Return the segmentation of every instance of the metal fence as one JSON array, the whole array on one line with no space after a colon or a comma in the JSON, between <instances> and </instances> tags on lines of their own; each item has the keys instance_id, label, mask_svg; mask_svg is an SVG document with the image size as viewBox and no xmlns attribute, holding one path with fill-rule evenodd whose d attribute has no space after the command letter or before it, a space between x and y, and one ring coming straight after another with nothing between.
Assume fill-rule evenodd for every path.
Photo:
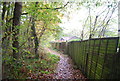
<instances>
[{"instance_id":1,"label":"metal fence","mask_svg":"<svg viewBox=\"0 0 120 81\"><path fill-rule=\"evenodd\" d=\"M117 37L113 37L109 38L99 38L87 40L81 41L74 41L66 43L61 42L60 44L60 42L52 43L52 46L57 49L61 51L63 51L67 54L72 58L74 62L79 68L86 77L90 79L120 79L120 53L117 52L118 42L119 38Z\"/></svg>"}]
</instances>

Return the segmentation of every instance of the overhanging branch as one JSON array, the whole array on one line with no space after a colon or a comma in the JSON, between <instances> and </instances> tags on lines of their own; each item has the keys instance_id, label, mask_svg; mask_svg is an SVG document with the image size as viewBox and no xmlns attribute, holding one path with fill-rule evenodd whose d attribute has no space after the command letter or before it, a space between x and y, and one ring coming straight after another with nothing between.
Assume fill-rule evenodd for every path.
<instances>
[{"instance_id":1,"label":"overhanging branch","mask_svg":"<svg viewBox=\"0 0 120 81\"><path fill-rule=\"evenodd\" d=\"M49 7L43 8L38 8L41 9L48 9L55 10L65 8L68 4L70 2L67 2L64 6L56 8L47 8Z\"/></svg>"},{"instance_id":2,"label":"overhanging branch","mask_svg":"<svg viewBox=\"0 0 120 81\"><path fill-rule=\"evenodd\" d=\"M56 10L64 8L68 5L69 2L68 1L65 5L57 8L51 8L45 7L47 8L38 8L41 9L47 9ZM29 13L23 13L20 15L27 15Z\"/></svg>"}]
</instances>

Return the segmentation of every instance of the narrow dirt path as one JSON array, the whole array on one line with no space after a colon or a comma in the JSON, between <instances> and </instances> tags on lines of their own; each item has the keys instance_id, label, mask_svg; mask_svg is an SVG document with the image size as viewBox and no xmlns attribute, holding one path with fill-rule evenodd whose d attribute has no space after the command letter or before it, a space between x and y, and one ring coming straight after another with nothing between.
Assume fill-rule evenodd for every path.
<instances>
[{"instance_id":1,"label":"narrow dirt path","mask_svg":"<svg viewBox=\"0 0 120 81\"><path fill-rule=\"evenodd\" d=\"M60 56L60 61L59 61L57 66L55 76L54 74L54 79L85 79L85 78L80 71L81 70L75 69L74 70L74 66L72 61L68 56L61 53L55 51L48 48L45 49L53 54Z\"/></svg>"}]
</instances>

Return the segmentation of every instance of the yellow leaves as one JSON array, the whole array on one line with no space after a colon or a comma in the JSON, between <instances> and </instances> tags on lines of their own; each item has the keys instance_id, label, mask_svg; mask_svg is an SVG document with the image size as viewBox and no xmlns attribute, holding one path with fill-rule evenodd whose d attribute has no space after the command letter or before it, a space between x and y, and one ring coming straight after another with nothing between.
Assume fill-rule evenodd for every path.
<instances>
[{"instance_id":1,"label":"yellow leaves","mask_svg":"<svg viewBox=\"0 0 120 81\"><path fill-rule=\"evenodd\" d=\"M34 39L34 37L31 37L31 39Z\"/></svg>"},{"instance_id":2,"label":"yellow leaves","mask_svg":"<svg viewBox=\"0 0 120 81\"><path fill-rule=\"evenodd\" d=\"M25 4L23 8L25 8L25 12L28 12L29 16L33 16L35 20L35 25L37 37L39 37L41 35L43 36L39 38L42 38L38 40L44 40L45 37L45 39L51 36L53 36L54 32L58 32L57 31L55 31L59 29L54 27L58 26L61 21L60 18L60 17L64 16L58 11L60 10L53 10L53 9L61 6L61 4L56 2L57 3L53 3L39 2L36 8L35 3L34 1L33 3ZM48 8L49 9L44 9L44 8ZM45 32L42 32L43 31Z\"/></svg>"},{"instance_id":3,"label":"yellow leaves","mask_svg":"<svg viewBox=\"0 0 120 81\"><path fill-rule=\"evenodd\" d=\"M35 22L36 26L40 25L43 26L44 24L44 22L40 20L41 21L37 21Z\"/></svg>"},{"instance_id":4,"label":"yellow leaves","mask_svg":"<svg viewBox=\"0 0 120 81\"><path fill-rule=\"evenodd\" d=\"M5 19L9 19L13 17L10 15L9 16L5 16Z\"/></svg>"},{"instance_id":5,"label":"yellow leaves","mask_svg":"<svg viewBox=\"0 0 120 81\"><path fill-rule=\"evenodd\" d=\"M39 9L38 12L42 12L40 13L45 12L43 10Z\"/></svg>"},{"instance_id":6,"label":"yellow leaves","mask_svg":"<svg viewBox=\"0 0 120 81\"><path fill-rule=\"evenodd\" d=\"M30 70L29 73L32 73L32 70Z\"/></svg>"},{"instance_id":7,"label":"yellow leaves","mask_svg":"<svg viewBox=\"0 0 120 81\"><path fill-rule=\"evenodd\" d=\"M64 15L65 14L60 14L59 17L63 17Z\"/></svg>"}]
</instances>

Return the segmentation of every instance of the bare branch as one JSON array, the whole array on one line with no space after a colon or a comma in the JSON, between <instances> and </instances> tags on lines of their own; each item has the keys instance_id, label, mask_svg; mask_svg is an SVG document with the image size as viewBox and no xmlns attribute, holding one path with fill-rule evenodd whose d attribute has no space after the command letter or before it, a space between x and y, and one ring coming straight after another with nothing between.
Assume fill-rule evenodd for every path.
<instances>
[{"instance_id":1,"label":"bare branch","mask_svg":"<svg viewBox=\"0 0 120 81\"><path fill-rule=\"evenodd\" d=\"M91 30L91 23L92 25L91 21L92 23L91 16L91 11L89 6L89 11L90 23L90 31L89 40L91 38L91 34L92 30L91 32L92 28Z\"/></svg>"},{"instance_id":2,"label":"bare branch","mask_svg":"<svg viewBox=\"0 0 120 81\"><path fill-rule=\"evenodd\" d=\"M57 8L51 8L45 7L47 8L38 8L41 9L47 9L56 10L64 8L68 5L69 2L68 1L65 5ZM27 15L29 13L23 13L20 15Z\"/></svg>"},{"instance_id":3,"label":"bare branch","mask_svg":"<svg viewBox=\"0 0 120 81\"><path fill-rule=\"evenodd\" d=\"M93 33L96 27L96 23L97 23L98 16L96 16L95 19L94 26L92 32ZM91 35L94 36L94 34Z\"/></svg>"},{"instance_id":4,"label":"bare branch","mask_svg":"<svg viewBox=\"0 0 120 81\"><path fill-rule=\"evenodd\" d=\"M107 8L104 10L99 14L96 16L99 16L104 13L107 9Z\"/></svg>"},{"instance_id":5,"label":"bare branch","mask_svg":"<svg viewBox=\"0 0 120 81\"><path fill-rule=\"evenodd\" d=\"M65 5L57 8L38 8L41 9L48 9L55 10L65 8L67 6L69 2L68 1Z\"/></svg>"},{"instance_id":6,"label":"bare branch","mask_svg":"<svg viewBox=\"0 0 120 81\"><path fill-rule=\"evenodd\" d=\"M85 26L88 20L89 16L89 14L87 18L84 23L84 24L81 35L81 39L83 40L83 39L84 35L83 37L84 33Z\"/></svg>"},{"instance_id":7,"label":"bare branch","mask_svg":"<svg viewBox=\"0 0 120 81\"><path fill-rule=\"evenodd\" d=\"M100 32L99 36L97 37L100 37L102 33L103 33L103 35L104 37L105 32L104 32L102 32L106 29L106 27L110 21L112 16L114 12L117 7L116 4L114 8L113 6L112 12L109 18L106 23L103 27L101 31Z\"/></svg>"}]
</instances>

